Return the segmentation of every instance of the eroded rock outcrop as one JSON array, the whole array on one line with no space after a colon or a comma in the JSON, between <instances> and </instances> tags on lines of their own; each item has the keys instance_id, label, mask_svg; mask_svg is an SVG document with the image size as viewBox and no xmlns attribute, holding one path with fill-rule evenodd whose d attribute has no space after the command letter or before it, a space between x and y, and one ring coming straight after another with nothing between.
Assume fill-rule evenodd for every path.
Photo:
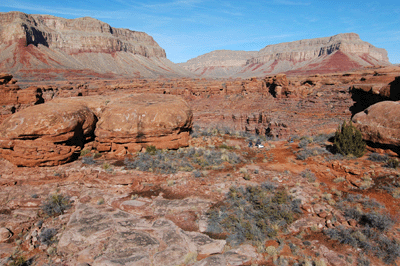
<instances>
[{"instance_id":1,"label":"eroded rock outcrop","mask_svg":"<svg viewBox=\"0 0 400 266\"><path fill-rule=\"evenodd\" d=\"M45 166L58 165L70 161L75 158L86 140L95 137L95 147L102 152L110 152L114 155L122 156L130 152L136 152L147 146L152 145L162 149L169 148L174 149L188 145L189 137L189 131L192 126L192 112L184 100L179 97L170 95L145 94L131 94L109 97L103 96L68 98L60 98L44 104L29 107L11 116L0 125L0 154L6 159L19 166Z\"/></svg>"},{"instance_id":2,"label":"eroded rock outcrop","mask_svg":"<svg viewBox=\"0 0 400 266\"><path fill-rule=\"evenodd\" d=\"M0 105L8 105L13 106L21 104L33 104L40 101L42 95L40 90L36 88L32 87L22 90L16 83L18 82L13 77L13 75L4 73L0 73Z\"/></svg>"},{"instance_id":3,"label":"eroded rock outcrop","mask_svg":"<svg viewBox=\"0 0 400 266\"><path fill-rule=\"evenodd\" d=\"M129 152L136 152L149 145L153 145L160 149L174 149L188 145L189 137L189 131L192 126L192 113L189 107L185 101L178 97L169 95L149 94L141 94L137 95L129 95L125 97L118 98L109 103L101 115L95 131L96 139L97 149L101 151L110 151L122 155Z\"/></svg>"},{"instance_id":4,"label":"eroded rock outcrop","mask_svg":"<svg viewBox=\"0 0 400 266\"><path fill-rule=\"evenodd\" d=\"M398 118L400 117L400 102L388 101L384 101L375 104L366 109L362 112L358 113L354 116L352 120L355 126L361 131L363 135L363 139L370 141L374 143L398 147L400 143L400 122Z\"/></svg>"},{"instance_id":5,"label":"eroded rock outcrop","mask_svg":"<svg viewBox=\"0 0 400 266\"><path fill-rule=\"evenodd\" d=\"M79 151L81 146L84 144L85 138L93 134L96 118L91 110L82 104L62 103L56 103L50 102L45 104L37 105L27 108L11 116L0 125L0 154L6 159L19 166L43 166L58 165L73 160L75 152Z\"/></svg>"}]
</instances>

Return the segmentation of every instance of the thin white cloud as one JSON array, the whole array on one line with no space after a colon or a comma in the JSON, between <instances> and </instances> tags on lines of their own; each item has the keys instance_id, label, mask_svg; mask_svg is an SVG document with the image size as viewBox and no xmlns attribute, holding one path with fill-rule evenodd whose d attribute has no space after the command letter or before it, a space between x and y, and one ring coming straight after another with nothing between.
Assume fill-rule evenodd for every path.
<instances>
[{"instance_id":1,"label":"thin white cloud","mask_svg":"<svg viewBox=\"0 0 400 266\"><path fill-rule=\"evenodd\" d=\"M0 3L0 6L14 9L19 10L25 10L29 11L33 13L36 12L42 14L52 14L65 15L77 17L81 17L88 16L95 17L101 19L109 19L117 17L127 16L125 12L115 11L109 11L81 9L67 8L66 7L60 8L48 7L39 5L35 5L24 3L21 1L10 1L6 2Z\"/></svg>"}]
</instances>

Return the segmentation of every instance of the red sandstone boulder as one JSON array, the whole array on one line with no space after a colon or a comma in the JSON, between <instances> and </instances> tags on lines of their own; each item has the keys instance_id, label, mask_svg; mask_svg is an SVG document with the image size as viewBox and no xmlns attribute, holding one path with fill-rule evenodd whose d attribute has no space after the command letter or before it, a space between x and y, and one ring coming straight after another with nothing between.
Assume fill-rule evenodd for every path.
<instances>
[{"instance_id":1,"label":"red sandstone boulder","mask_svg":"<svg viewBox=\"0 0 400 266\"><path fill-rule=\"evenodd\" d=\"M47 103L27 108L11 116L0 125L0 155L4 158L19 166L47 166L58 165L72 160L83 145L87 137L92 136L95 131L95 146L98 151L111 152L111 155L122 156L130 152L136 152L152 144L160 149L176 149L183 146L188 146L189 140L189 131L192 126L192 111L182 98L170 95L150 94L127 94L129 95L84 97L57 99Z\"/></svg>"},{"instance_id":2,"label":"red sandstone boulder","mask_svg":"<svg viewBox=\"0 0 400 266\"><path fill-rule=\"evenodd\" d=\"M123 155L129 152L134 152L139 151L145 146L153 145L160 149L176 149L183 146L188 146L189 136L189 131L192 126L192 113L190 108L186 102L180 97L170 95L150 94L131 94L121 98L112 99L101 114L95 130L97 149L100 151L111 151L118 155Z\"/></svg>"},{"instance_id":3,"label":"red sandstone boulder","mask_svg":"<svg viewBox=\"0 0 400 266\"><path fill-rule=\"evenodd\" d=\"M6 159L19 166L47 166L58 165L69 161L74 158L74 153L79 151L84 142L85 138L93 133L94 127L96 122L96 118L89 108L81 104L65 103L56 103L50 102L45 104L37 105L27 108L7 118L0 126L0 154Z\"/></svg>"},{"instance_id":4,"label":"red sandstone boulder","mask_svg":"<svg viewBox=\"0 0 400 266\"><path fill-rule=\"evenodd\" d=\"M362 133L364 139L370 141L381 144L396 145L396 146L400 144L400 102L387 101L383 101L375 104L366 109L362 112L358 113L354 116L352 120L354 124Z\"/></svg>"}]
</instances>

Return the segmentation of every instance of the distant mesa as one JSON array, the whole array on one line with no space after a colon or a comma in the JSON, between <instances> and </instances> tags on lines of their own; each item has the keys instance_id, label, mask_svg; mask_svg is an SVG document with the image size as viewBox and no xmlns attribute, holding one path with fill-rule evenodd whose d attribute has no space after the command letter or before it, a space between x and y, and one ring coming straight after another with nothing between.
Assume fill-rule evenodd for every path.
<instances>
[{"instance_id":1,"label":"distant mesa","mask_svg":"<svg viewBox=\"0 0 400 266\"><path fill-rule=\"evenodd\" d=\"M179 65L192 72L203 77L251 77L256 76L261 77L267 75L280 73L295 74L330 73L340 71L345 71L378 65L383 66L390 65L385 49L377 48L370 44L361 40L358 34L354 33L345 33L329 37L303 40L272 45L269 45L257 52L233 51L214 51L204 55L197 57Z\"/></svg>"},{"instance_id":2,"label":"distant mesa","mask_svg":"<svg viewBox=\"0 0 400 266\"><path fill-rule=\"evenodd\" d=\"M164 76L177 77L190 75L190 73L184 70L167 59L165 51L156 43L152 37L145 33L124 29L114 28L104 22L88 17L73 19L66 19L48 15L31 15L18 12L0 13L0 72L12 73L18 80L37 79L52 79L65 78L72 75L76 76L113 77L117 76L140 77L153 77Z\"/></svg>"}]
</instances>

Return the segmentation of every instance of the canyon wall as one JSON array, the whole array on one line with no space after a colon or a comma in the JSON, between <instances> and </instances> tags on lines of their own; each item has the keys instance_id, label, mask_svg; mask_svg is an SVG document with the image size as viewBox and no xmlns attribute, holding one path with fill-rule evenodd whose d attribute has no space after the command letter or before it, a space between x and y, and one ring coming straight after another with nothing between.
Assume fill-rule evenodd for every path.
<instances>
[{"instance_id":1,"label":"canyon wall","mask_svg":"<svg viewBox=\"0 0 400 266\"><path fill-rule=\"evenodd\" d=\"M269 45L257 52L231 51L215 51L195 58L180 64L184 68L201 76L210 77L228 77L232 76L243 77L262 76L284 72L290 74L298 74L327 73L339 71L344 71L380 65L390 65L386 50L377 48L370 44L361 40L358 34L352 33L345 33L329 37L303 40L291 42ZM233 58L237 58L235 68L231 68ZM226 74L221 76L221 68L225 69ZM225 54L229 54L229 57L224 57ZM212 60L218 58L221 60Z\"/></svg>"},{"instance_id":2,"label":"canyon wall","mask_svg":"<svg viewBox=\"0 0 400 266\"><path fill-rule=\"evenodd\" d=\"M46 15L31 15L18 12L11 12L7 13L0 13L0 46L1 50L0 59L0 71L11 72L20 80L32 77L31 72L36 73L36 77L43 78L49 73L53 79L72 74L69 70L73 70L77 76L97 76L106 74L110 77L117 75L140 77L156 77L161 75L176 76L186 76L190 74L169 61L164 50L148 34L127 29L118 29L96 19L88 17L73 19L67 19Z\"/></svg>"}]
</instances>

